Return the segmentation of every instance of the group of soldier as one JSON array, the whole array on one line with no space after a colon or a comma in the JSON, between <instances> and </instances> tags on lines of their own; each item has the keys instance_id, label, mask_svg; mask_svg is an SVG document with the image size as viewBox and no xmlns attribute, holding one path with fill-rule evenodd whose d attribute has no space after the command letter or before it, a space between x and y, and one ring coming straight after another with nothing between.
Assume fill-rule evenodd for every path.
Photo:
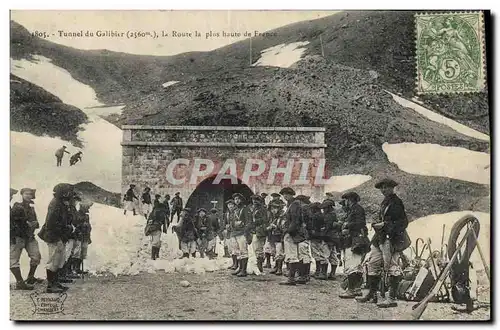
<instances>
[{"instance_id":1,"label":"group of soldier","mask_svg":"<svg viewBox=\"0 0 500 330\"><path fill-rule=\"evenodd\" d=\"M36 189L24 188L19 191L22 201L13 203L10 212L10 269L16 280L16 290L33 290L35 284L44 282L43 280L35 277L36 270L41 261L41 256L37 239L35 235L35 230L40 228L38 235L48 246L48 257L46 267L47 293L63 293L69 288L62 284L72 283L75 278L79 278L84 272L82 264L87 255L88 246L91 242L91 228L89 216L89 210L93 203L84 199L76 192L72 184L60 183L53 188L53 198L49 204L45 223L41 228L34 208L34 200L36 196ZM27 278L23 279L20 266L20 257L25 249L30 259L30 269ZM10 201L18 191L11 188L10 193Z\"/></svg>"},{"instance_id":2,"label":"group of soldier","mask_svg":"<svg viewBox=\"0 0 500 330\"><path fill-rule=\"evenodd\" d=\"M341 209L337 208L332 195L328 194L323 202L311 202L310 197L296 194L292 187L285 187L278 193L271 194L272 200L266 204L267 194L251 195L249 204L241 193L234 193L231 199L227 200L224 214L220 215L218 209L198 209L182 208L178 221L171 229L177 233L184 258L195 257L197 252L210 258L216 257L215 248L217 235L224 243L225 257L231 257L233 263L230 268L234 276L247 277L249 249L253 247L257 260L257 267L262 273L264 268L271 268L270 259L274 257L275 265L269 273L288 276L280 285L306 284L313 278L320 280L334 279L342 255L347 284L345 291L340 294L340 298L354 298L360 302L374 302L380 307L396 307L397 288L402 278L402 271L399 265L399 254L410 245L406 230L408 222L402 201L393 191L397 184L393 179L383 179L374 186L384 195L378 216L370 223L375 232L371 242L368 237L368 231L364 208L359 204L361 199L355 191L342 194ZM166 232L168 215L158 207L154 205L145 235L152 235L152 259L158 258L161 231ZM365 271L368 293L364 295L361 290ZM316 273L311 276L311 263L314 259ZM327 275L329 264L331 270Z\"/></svg>"},{"instance_id":3,"label":"group of soldier","mask_svg":"<svg viewBox=\"0 0 500 330\"><path fill-rule=\"evenodd\" d=\"M62 166L62 160L65 154L70 154L67 150L67 146L62 146L61 148L57 149L55 153L56 161L56 166L58 167ZM82 160L83 151L78 151L70 157L70 166L74 165L78 162Z\"/></svg>"}]
</instances>

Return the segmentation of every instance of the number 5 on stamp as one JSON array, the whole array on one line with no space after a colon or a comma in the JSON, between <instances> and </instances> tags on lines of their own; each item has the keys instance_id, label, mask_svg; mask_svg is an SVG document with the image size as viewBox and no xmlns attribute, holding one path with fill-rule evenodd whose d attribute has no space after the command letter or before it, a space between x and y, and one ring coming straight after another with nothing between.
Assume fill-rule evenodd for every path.
<instances>
[{"instance_id":1,"label":"number 5 on stamp","mask_svg":"<svg viewBox=\"0 0 500 330\"><path fill-rule=\"evenodd\" d=\"M427 14L416 14L416 29L417 93L421 94L430 93L446 93L479 92L483 91L485 84L484 41L484 28L482 12L449 12L451 13Z\"/></svg>"}]
</instances>

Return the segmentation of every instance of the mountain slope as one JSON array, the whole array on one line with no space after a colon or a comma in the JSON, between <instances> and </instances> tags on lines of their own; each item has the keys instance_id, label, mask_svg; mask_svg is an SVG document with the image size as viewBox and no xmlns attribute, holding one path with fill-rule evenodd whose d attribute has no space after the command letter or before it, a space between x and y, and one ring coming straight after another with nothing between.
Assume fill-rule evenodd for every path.
<instances>
[{"instance_id":1,"label":"mountain slope","mask_svg":"<svg viewBox=\"0 0 500 330\"><path fill-rule=\"evenodd\" d=\"M40 87L11 74L10 77L10 122L12 131L31 133L40 136L46 135L52 137L59 137L64 140L72 142L77 146L81 146L81 141L79 141L77 135L81 128L79 126L87 121L87 117L84 112L73 106L64 103L57 97L49 93Z\"/></svg>"},{"instance_id":2,"label":"mountain slope","mask_svg":"<svg viewBox=\"0 0 500 330\"><path fill-rule=\"evenodd\" d=\"M237 70L249 66L250 43L247 39L209 52L194 52L162 57L132 55L107 51L85 51L59 45L32 36L20 25L11 20L11 58L25 58L33 54L39 54L51 58L55 64L71 72L76 79L92 86L102 101L111 104L123 103L132 104L140 101L143 96L162 89L161 84L173 80L183 81L198 77L208 77L221 70ZM348 11L315 20L296 23L271 31L277 36L252 38L252 63L259 59L261 51L273 46L301 41L309 41L304 56L321 54L320 34L322 38L325 57L337 63L361 69L377 71L380 76L379 83L392 92L400 93L409 98L415 96L415 49L414 12L406 11ZM489 133L489 113L487 93L473 93L450 95L424 96L419 98L425 105L442 114L486 133Z\"/></svg>"}]
</instances>

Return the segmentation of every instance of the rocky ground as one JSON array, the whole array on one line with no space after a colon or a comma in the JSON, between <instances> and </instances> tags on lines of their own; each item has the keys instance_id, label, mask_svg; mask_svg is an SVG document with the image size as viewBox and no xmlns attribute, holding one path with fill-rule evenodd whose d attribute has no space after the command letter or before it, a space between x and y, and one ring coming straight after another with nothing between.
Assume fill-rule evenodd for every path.
<instances>
[{"instance_id":1,"label":"rocky ground","mask_svg":"<svg viewBox=\"0 0 500 330\"><path fill-rule=\"evenodd\" d=\"M236 278L227 271L220 271L202 275L173 273L140 274L136 276L102 277L92 277L72 284L64 305L64 314L45 315L33 314L33 305L28 292L11 291L11 304L10 319L15 320L181 320L369 320L410 320L411 307L414 303L400 301L397 308L382 310L371 304L360 304L352 300L342 300L337 297L340 290L340 281L320 281L312 280L308 285L292 287L277 285L284 277L267 274L260 276L249 276L245 278ZM435 303L429 304L421 319L426 320L490 320L490 294L484 274L480 274L479 303L480 308L469 314L455 312L452 308L453 304ZM182 287L179 283L185 279L191 283L191 287ZM45 287L39 286L36 291L42 292Z\"/></svg>"}]
</instances>

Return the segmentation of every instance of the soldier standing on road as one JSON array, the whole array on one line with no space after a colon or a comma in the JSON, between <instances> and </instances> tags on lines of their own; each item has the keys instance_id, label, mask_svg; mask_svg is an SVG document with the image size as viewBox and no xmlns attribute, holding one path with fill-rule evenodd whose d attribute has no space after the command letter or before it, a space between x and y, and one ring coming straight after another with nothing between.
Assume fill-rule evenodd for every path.
<instances>
[{"instance_id":1,"label":"soldier standing on road","mask_svg":"<svg viewBox=\"0 0 500 330\"><path fill-rule=\"evenodd\" d=\"M283 237L284 214L283 209L284 203L280 200L276 200L269 203L270 213L270 224L267 229L269 234L268 239L272 253L274 254L275 262L275 266L270 272L271 274L282 275L282 271L284 258Z\"/></svg>"},{"instance_id":2,"label":"soldier standing on road","mask_svg":"<svg viewBox=\"0 0 500 330\"><path fill-rule=\"evenodd\" d=\"M382 308L393 307L397 306L396 298L398 286L402 276L402 270L398 263L399 256L402 251L409 246L410 242L405 238L408 222L403 203L399 197L394 192L394 187L398 185L393 179L383 179L376 184L375 188L379 189L385 197L380 206L378 221L371 225L375 229L375 233L372 239L372 245L370 253L370 258L368 262L368 279L370 290L367 296L363 297L357 301L363 302L368 301L376 301L376 293L384 272L388 277L389 287L389 293L388 297L383 291L384 300L378 302L377 306Z\"/></svg>"},{"instance_id":3,"label":"soldier standing on road","mask_svg":"<svg viewBox=\"0 0 500 330\"><path fill-rule=\"evenodd\" d=\"M337 220L336 214L334 208L334 202L328 199L323 202L322 206L325 224L326 227L325 232L325 241L328 246L330 251L328 259L331 269L327 279L334 280L336 271L339 264L338 251L340 251L340 238L341 224Z\"/></svg>"},{"instance_id":4,"label":"soldier standing on road","mask_svg":"<svg viewBox=\"0 0 500 330\"><path fill-rule=\"evenodd\" d=\"M68 147L64 146L63 146L55 152L56 162L56 166L59 167L62 165L62 160L65 153L70 154L66 149Z\"/></svg>"},{"instance_id":5,"label":"soldier standing on road","mask_svg":"<svg viewBox=\"0 0 500 330\"><path fill-rule=\"evenodd\" d=\"M231 225L235 220L233 219L235 215L234 212L236 206L233 199L229 199L231 200L226 201L227 209L226 213L224 215L224 225L225 231L224 235L225 239L225 251L227 246L228 252L231 256L233 263L228 269L236 271L239 266L237 255L237 251L235 248L236 243L233 240L232 233L232 229Z\"/></svg>"},{"instance_id":6,"label":"soldier standing on road","mask_svg":"<svg viewBox=\"0 0 500 330\"><path fill-rule=\"evenodd\" d=\"M257 266L260 272L263 272L264 252L264 246L266 242L267 234L267 228L269 225L269 216L267 208L265 207L264 200L261 196L257 195L253 195L251 198L254 206L252 213L253 225L255 229L255 233L256 239L253 244L254 250L257 260Z\"/></svg>"},{"instance_id":7,"label":"soldier standing on road","mask_svg":"<svg viewBox=\"0 0 500 330\"><path fill-rule=\"evenodd\" d=\"M309 230L309 234L311 242L311 253L316 265L316 270L313 277L319 280L327 280L328 260L330 253L330 249L328 245L325 241L326 237L326 225L324 220L324 216L321 212L321 207L325 208L325 203L329 203L331 201L327 200L321 204L319 203L313 203L311 206L312 213L311 218L311 222Z\"/></svg>"},{"instance_id":8,"label":"soldier standing on road","mask_svg":"<svg viewBox=\"0 0 500 330\"><path fill-rule=\"evenodd\" d=\"M183 201L181 197L180 196L180 192L176 192L174 198L172 198L171 203L171 215L170 222L173 222L173 218L176 213L177 215L177 222L179 221L180 213L183 208Z\"/></svg>"},{"instance_id":9,"label":"soldier standing on road","mask_svg":"<svg viewBox=\"0 0 500 330\"><path fill-rule=\"evenodd\" d=\"M196 256L197 243L196 242L199 237L198 234L193 217L189 208L184 208L184 217L181 217L180 225L177 226L180 226L181 248L183 254L182 258L187 258L191 257L195 258Z\"/></svg>"},{"instance_id":10,"label":"soldier standing on road","mask_svg":"<svg viewBox=\"0 0 500 330\"><path fill-rule=\"evenodd\" d=\"M210 229L209 220L207 216L207 210L204 208L199 208L195 216L195 224L197 229L198 235L198 240L199 244L197 244L201 259L204 258L208 250L208 243L210 239L209 234Z\"/></svg>"},{"instance_id":11,"label":"soldier standing on road","mask_svg":"<svg viewBox=\"0 0 500 330\"><path fill-rule=\"evenodd\" d=\"M34 207L33 199L35 198L36 189L27 188L23 188L20 193L22 197L22 202L15 203L12 208L10 214L10 269L16 280L16 290L32 290L35 283L41 283L43 280L35 278L35 274L37 267L40 263L41 259L41 255L39 250L39 246L34 234L35 229L39 228L39 225ZM19 261L24 248L30 258L30 269L26 281L22 279ZM11 199L13 194L11 188Z\"/></svg>"},{"instance_id":12,"label":"soldier standing on road","mask_svg":"<svg viewBox=\"0 0 500 330\"><path fill-rule=\"evenodd\" d=\"M238 267L240 267L231 274L239 277L243 277L247 276L248 252L248 247L252 242L252 215L248 207L244 205L244 196L239 193L236 193L232 196L235 204L235 208L233 212L233 216L231 218L231 230L233 250L237 257Z\"/></svg>"},{"instance_id":13,"label":"soldier standing on road","mask_svg":"<svg viewBox=\"0 0 500 330\"><path fill-rule=\"evenodd\" d=\"M287 202L287 207L285 212L284 237L284 244L285 260L289 263L288 277L286 281L279 284L282 285L296 285L295 274L298 270L299 274L300 282L305 283L305 279L304 277L305 271L304 264L299 262L304 259L303 253L308 247L302 226L303 224L303 215L302 204L298 199L294 198L295 192L291 187L285 187L279 192Z\"/></svg>"},{"instance_id":14,"label":"soldier standing on road","mask_svg":"<svg viewBox=\"0 0 500 330\"><path fill-rule=\"evenodd\" d=\"M135 184L130 184L129 188L126 193L124 197L125 206L124 209L124 215L126 215L127 210L129 211L133 211L133 215L135 216L136 214L135 203L138 199L134 192Z\"/></svg>"},{"instance_id":15,"label":"soldier standing on road","mask_svg":"<svg viewBox=\"0 0 500 330\"><path fill-rule=\"evenodd\" d=\"M209 259L213 259L217 257L216 250L215 252L216 246L217 235L220 231L220 222L218 214L218 208L212 208L207 216L208 220L207 241L207 251L206 253Z\"/></svg>"},{"instance_id":16,"label":"soldier standing on road","mask_svg":"<svg viewBox=\"0 0 500 330\"><path fill-rule=\"evenodd\" d=\"M71 269L73 273L79 274L83 274L82 265L82 260L86 259L87 256L88 246L91 242L90 236L91 234L91 229L89 211L93 204L91 201L82 201L80 204L80 208L77 213L76 221L74 221L75 231L77 233L77 237L75 242L75 246L70 260L72 265Z\"/></svg>"},{"instance_id":17,"label":"soldier standing on road","mask_svg":"<svg viewBox=\"0 0 500 330\"><path fill-rule=\"evenodd\" d=\"M363 280L363 273L362 264L365 254L370 250L370 244L367 236L368 232L366 225L365 211L361 205L359 205L360 197L356 192L349 192L342 195L342 199L346 200L348 211L346 220L342 226L342 246L344 253L344 273L347 277L347 290L339 295L340 298L352 298L362 295L361 288Z\"/></svg>"},{"instance_id":18,"label":"soldier standing on road","mask_svg":"<svg viewBox=\"0 0 500 330\"><path fill-rule=\"evenodd\" d=\"M65 234L67 230L68 220L70 216L70 200L73 196L73 186L69 184L63 183L55 186L53 190L54 192L54 197L48 206L48 210L45 222L38 234L41 239L47 243L48 247L48 259L46 268L48 285L46 293L61 293L69 288L60 284L58 274L64 262L64 251L65 247L63 241Z\"/></svg>"},{"instance_id":19,"label":"soldier standing on road","mask_svg":"<svg viewBox=\"0 0 500 330\"><path fill-rule=\"evenodd\" d=\"M65 246L64 255L64 263L59 273L59 280L62 283L72 283L74 278L80 277L70 271L72 266L70 259L73 254L78 233L76 232L76 228L74 224L77 218L78 214L76 206L77 202L81 201L80 197L75 191L69 201L69 210L70 210L63 236L63 242Z\"/></svg>"},{"instance_id":20,"label":"soldier standing on road","mask_svg":"<svg viewBox=\"0 0 500 330\"><path fill-rule=\"evenodd\" d=\"M154 260L158 259L161 246L161 233L167 233L168 206L166 205L167 201L159 201L153 209L149 217L145 230L145 236L151 236L151 259Z\"/></svg>"},{"instance_id":21,"label":"soldier standing on road","mask_svg":"<svg viewBox=\"0 0 500 330\"><path fill-rule=\"evenodd\" d=\"M310 196L300 195L295 198L300 201L302 208L302 222L300 228L302 232L305 239L299 246L299 261L300 265L299 270L299 277L297 280L297 284L304 284L310 281L310 270L311 266L310 249L310 243L308 230L308 226L310 226L311 220L311 205Z\"/></svg>"},{"instance_id":22,"label":"soldier standing on road","mask_svg":"<svg viewBox=\"0 0 500 330\"><path fill-rule=\"evenodd\" d=\"M142 207L142 211L146 219L148 219L153 207L151 199L151 195L150 192L152 190L148 187L146 187L141 197Z\"/></svg>"}]
</instances>

